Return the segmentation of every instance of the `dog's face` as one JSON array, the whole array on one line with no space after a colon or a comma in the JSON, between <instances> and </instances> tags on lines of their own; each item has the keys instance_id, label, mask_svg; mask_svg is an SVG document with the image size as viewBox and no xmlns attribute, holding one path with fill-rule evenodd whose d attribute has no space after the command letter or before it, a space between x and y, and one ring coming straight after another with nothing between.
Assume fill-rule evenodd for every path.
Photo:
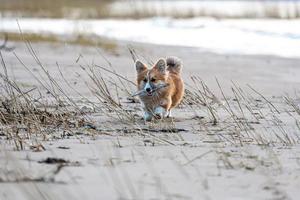
<instances>
[{"instance_id":1,"label":"dog's face","mask_svg":"<svg viewBox=\"0 0 300 200\"><path fill-rule=\"evenodd\" d=\"M166 61L163 59L159 59L157 63L150 69L148 69L146 65L140 61L136 61L135 65L137 73L137 78L138 90L142 90L146 91L141 95L144 96L153 96L158 94L160 92L156 89L164 85L165 85L167 80L168 74L166 68Z\"/></svg>"}]
</instances>

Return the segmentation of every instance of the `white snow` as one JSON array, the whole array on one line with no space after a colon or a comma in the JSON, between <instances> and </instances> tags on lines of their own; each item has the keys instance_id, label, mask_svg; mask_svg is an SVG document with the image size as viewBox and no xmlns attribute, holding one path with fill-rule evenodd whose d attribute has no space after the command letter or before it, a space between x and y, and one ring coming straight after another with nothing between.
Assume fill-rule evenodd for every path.
<instances>
[{"instance_id":1,"label":"white snow","mask_svg":"<svg viewBox=\"0 0 300 200\"><path fill-rule=\"evenodd\" d=\"M119 40L167 45L173 45L191 47L196 47L200 50L210 51L225 54L242 54L265 55L273 55L285 57L300 57L300 19L288 20L264 19L233 19L219 20L211 18L176 19L168 18L152 18L137 20L106 19L102 20L86 20L52 19L23 18L18 20L22 31L26 33L39 33L44 34L67 35L80 34L85 35L95 35ZM0 18L0 32L19 32L17 20L13 18Z\"/></svg>"}]
</instances>

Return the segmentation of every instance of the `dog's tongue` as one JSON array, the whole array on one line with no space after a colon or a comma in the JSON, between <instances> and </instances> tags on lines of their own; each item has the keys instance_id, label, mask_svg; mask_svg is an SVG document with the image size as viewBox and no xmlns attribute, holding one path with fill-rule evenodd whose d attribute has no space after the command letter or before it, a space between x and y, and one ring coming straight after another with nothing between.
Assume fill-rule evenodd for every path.
<instances>
[{"instance_id":1,"label":"dog's tongue","mask_svg":"<svg viewBox=\"0 0 300 200\"><path fill-rule=\"evenodd\" d=\"M148 92L147 93L148 96L152 96L152 91Z\"/></svg>"}]
</instances>

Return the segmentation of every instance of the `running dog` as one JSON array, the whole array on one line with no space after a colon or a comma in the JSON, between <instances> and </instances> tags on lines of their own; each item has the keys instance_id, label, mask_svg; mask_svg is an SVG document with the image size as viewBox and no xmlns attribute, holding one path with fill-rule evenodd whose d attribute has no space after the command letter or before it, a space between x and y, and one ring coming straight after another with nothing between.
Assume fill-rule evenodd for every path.
<instances>
[{"instance_id":1,"label":"running dog","mask_svg":"<svg viewBox=\"0 0 300 200\"><path fill-rule=\"evenodd\" d=\"M150 70L145 64L138 60L135 62L135 66L137 73L137 87L140 92L138 93L144 112L144 121L150 121L154 118L160 119L166 117L171 117L171 109L177 106L181 101L183 97L184 93L184 84L181 75L182 64L181 60L175 57L167 57L166 59L162 58L158 60L154 66Z\"/></svg>"}]
</instances>

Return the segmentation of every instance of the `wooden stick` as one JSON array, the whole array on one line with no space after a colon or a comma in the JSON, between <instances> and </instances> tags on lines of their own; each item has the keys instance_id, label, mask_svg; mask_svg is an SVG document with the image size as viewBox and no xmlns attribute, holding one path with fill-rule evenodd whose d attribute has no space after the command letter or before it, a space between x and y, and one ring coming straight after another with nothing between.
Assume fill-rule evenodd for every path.
<instances>
[{"instance_id":1,"label":"wooden stick","mask_svg":"<svg viewBox=\"0 0 300 200\"><path fill-rule=\"evenodd\" d=\"M169 84L165 84L161 85L154 89L152 92L154 92L161 89L169 86ZM140 90L138 91L131 96L134 97L142 94L145 93L145 90Z\"/></svg>"}]
</instances>

